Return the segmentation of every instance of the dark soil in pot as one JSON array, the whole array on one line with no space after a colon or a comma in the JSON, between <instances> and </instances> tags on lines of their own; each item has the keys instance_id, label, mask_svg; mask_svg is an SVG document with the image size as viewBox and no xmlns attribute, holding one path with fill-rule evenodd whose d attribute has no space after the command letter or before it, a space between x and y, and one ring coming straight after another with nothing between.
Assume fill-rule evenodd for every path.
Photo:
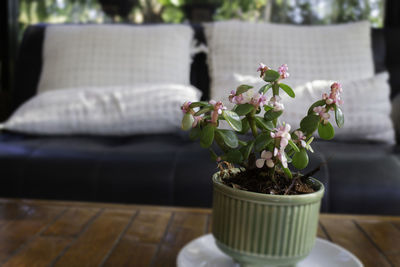
<instances>
[{"instance_id":1,"label":"dark soil in pot","mask_svg":"<svg viewBox=\"0 0 400 267\"><path fill-rule=\"evenodd\" d=\"M320 169L318 168L304 175L298 173L294 174L292 179L287 178L283 172L275 172L274 177L274 181L258 169L247 170L243 170L239 172L235 172L228 169L221 171L225 174L221 175L223 183L230 187L247 191L275 195L296 195L312 193L318 190L310 177Z\"/></svg>"}]
</instances>

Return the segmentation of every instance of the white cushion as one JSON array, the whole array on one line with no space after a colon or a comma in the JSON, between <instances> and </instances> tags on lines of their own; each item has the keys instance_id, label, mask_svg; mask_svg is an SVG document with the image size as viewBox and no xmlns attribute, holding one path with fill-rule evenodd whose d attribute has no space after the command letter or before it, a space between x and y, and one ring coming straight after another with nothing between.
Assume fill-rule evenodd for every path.
<instances>
[{"instance_id":1,"label":"white cushion","mask_svg":"<svg viewBox=\"0 0 400 267\"><path fill-rule=\"evenodd\" d=\"M156 84L131 87L127 86L111 87L95 87L71 88L45 92L34 97L22 105L1 128L31 134L82 134L105 135L120 135L162 133L175 132L179 130L182 114L180 107L184 101L199 101L201 94L199 90L191 86L168 84Z\"/></svg>"},{"instance_id":2,"label":"white cushion","mask_svg":"<svg viewBox=\"0 0 400 267\"><path fill-rule=\"evenodd\" d=\"M131 85L147 83L166 83L189 84L191 58L190 53L193 32L190 26L180 25L160 25L138 26L116 25L58 25L56 26L48 26L46 30L43 49L43 67L39 84L38 92L64 88L74 88L84 86L98 86Z\"/></svg>"},{"instance_id":3,"label":"white cushion","mask_svg":"<svg viewBox=\"0 0 400 267\"><path fill-rule=\"evenodd\" d=\"M208 56L212 83L211 97L215 96L219 90L226 90L226 86L217 82L226 74L254 75L260 61L275 70L282 64L288 64L290 76L290 83L295 85L314 80L354 80L368 78L374 76L374 68L371 45L370 26L369 22L359 22L346 24L326 26L302 26L231 21L206 24L206 33L209 52Z\"/></svg>"},{"instance_id":4,"label":"white cushion","mask_svg":"<svg viewBox=\"0 0 400 267\"><path fill-rule=\"evenodd\" d=\"M360 140L381 141L391 144L395 143L395 133L390 115L391 111L390 92L390 86L388 82L389 75L386 71L371 78L341 82L343 89L342 98L344 101L342 108L345 118L345 125L341 128L337 128L334 118L334 113L330 112L331 117L330 121L335 128L335 139L342 140ZM330 92L330 85L334 82L327 80L316 80L305 84L292 87L297 97L291 98L281 91L282 101L285 107L284 114L280 117L280 121L289 123L293 129L298 128L301 120L307 113L309 107L318 100L322 99L322 94ZM257 90L266 83L258 77L254 76L247 76L235 75L231 77L230 87L241 84L247 84L255 86L254 90ZM226 90L224 103L227 103L227 97L230 91ZM290 85L290 79L284 82ZM268 94L272 96L271 89ZM226 104L229 106L233 104Z\"/></svg>"},{"instance_id":5,"label":"white cushion","mask_svg":"<svg viewBox=\"0 0 400 267\"><path fill-rule=\"evenodd\" d=\"M334 120L334 113L331 111L331 123L335 126L336 138L340 139L355 140L369 140L380 141L392 144L395 143L395 134L391 118L390 86L388 82L389 75L386 71L371 78L354 81L346 81L342 82L343 91L342 98L344 101L342 108L345 118L345 124L342 128L338 129ZM298 126L301 119L306 113L300 114L299 111L305 112L312 103L321 98L323 92L329 92L329 88L333 81L314 81L305 85L296 87L296 99L285 98L287 108L286 113L282 119L286 121L294 126Z\"/></svg>"}]
</instances>

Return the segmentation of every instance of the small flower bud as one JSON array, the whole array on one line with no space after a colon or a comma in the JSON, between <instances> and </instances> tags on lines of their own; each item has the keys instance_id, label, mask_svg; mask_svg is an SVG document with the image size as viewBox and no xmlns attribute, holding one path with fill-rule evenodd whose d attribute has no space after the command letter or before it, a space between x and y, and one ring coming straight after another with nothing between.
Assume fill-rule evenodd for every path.
<instances>
[{"instance_id":1,"label":"small flower bud","mask_svg":"<svg viewBox=\"0 0 400 267\"><path fill-rule=\"evenodd\" d=\"M287 64L285 64L281 65L278 69L278 73L280 74L280 78L283 79L287 78L289 77L288 68Z\"/></svg>"},{"instance_id":2,"label":"small flower bud","mask_svg":"<svg viewBox=\"0 0 400 267\"><path fill-rule=\"evenodd\" d=\"M260 71L260 77L263 77L265 73L269 68L264 64L263 63L259 63L259 69L258 67L257 72Z\"/></svg>"}]
</instances>

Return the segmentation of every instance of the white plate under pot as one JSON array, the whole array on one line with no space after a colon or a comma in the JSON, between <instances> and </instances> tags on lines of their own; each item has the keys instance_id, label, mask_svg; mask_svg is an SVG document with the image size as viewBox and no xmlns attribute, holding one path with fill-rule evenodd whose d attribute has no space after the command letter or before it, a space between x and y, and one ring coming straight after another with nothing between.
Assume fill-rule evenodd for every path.
<instances>
[{"instance_id":1,"label":"white plate under pot","mask_svg":"<svg viewBox=\"0 0 400 267\"><path fill-rule=\"evenodd\" d=\"M216 246L214 238L211 233L200 237L192 241L182 248L177 258L177 267L239 267L239 265L233 261L230 257L225 254ZM303 260L297 264L297 267L363 267L363 265L358 258L344 248L325 240L318 238L317 237L315 245L310 254Z\"/></svg>"}]
</instances>

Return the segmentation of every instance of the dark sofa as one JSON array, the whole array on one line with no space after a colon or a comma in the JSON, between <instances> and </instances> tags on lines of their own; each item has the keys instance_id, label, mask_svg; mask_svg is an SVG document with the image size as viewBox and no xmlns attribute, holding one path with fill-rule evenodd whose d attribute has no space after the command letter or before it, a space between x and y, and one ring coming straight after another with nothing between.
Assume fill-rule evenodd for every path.
<instances>
[{"instance_id":1,"label":"dark sofa","mask_svg":"<svg viewBox=\"0 0 400 267\"><path fill-rule=\"evenodd\" d=\"M121 137L65 136L42 137L3 132L0 136L0 164L1 168L0 197L12 197L150 204L211 207L212 189L211 176L216 170L216 164L210 160L208 152L189 140L186 133ZM310 155L311 164L305 172L321 165L321 170L315 176L325 184L327 190L323 202L322 211L339 213L400 214L400 158L396 147L383 144L359 142L332 142L314 141L315 153ZM35 94L41 71L41 54L46 25L34 25L26 30L20 49L16 70L16 80L14 92L14 109ZM376 73L386 69L391 71L393 95L400 86L400 60L393 50L400 45L399 34L387 31L374 29L372 33L373 37L373 48ZM195 55L191 71L191 83L203 91L203 99L208 99L209 79L205 53ZM205 43L203 28L194 24L197 42Z\"/></svg>"}]
</instances>

